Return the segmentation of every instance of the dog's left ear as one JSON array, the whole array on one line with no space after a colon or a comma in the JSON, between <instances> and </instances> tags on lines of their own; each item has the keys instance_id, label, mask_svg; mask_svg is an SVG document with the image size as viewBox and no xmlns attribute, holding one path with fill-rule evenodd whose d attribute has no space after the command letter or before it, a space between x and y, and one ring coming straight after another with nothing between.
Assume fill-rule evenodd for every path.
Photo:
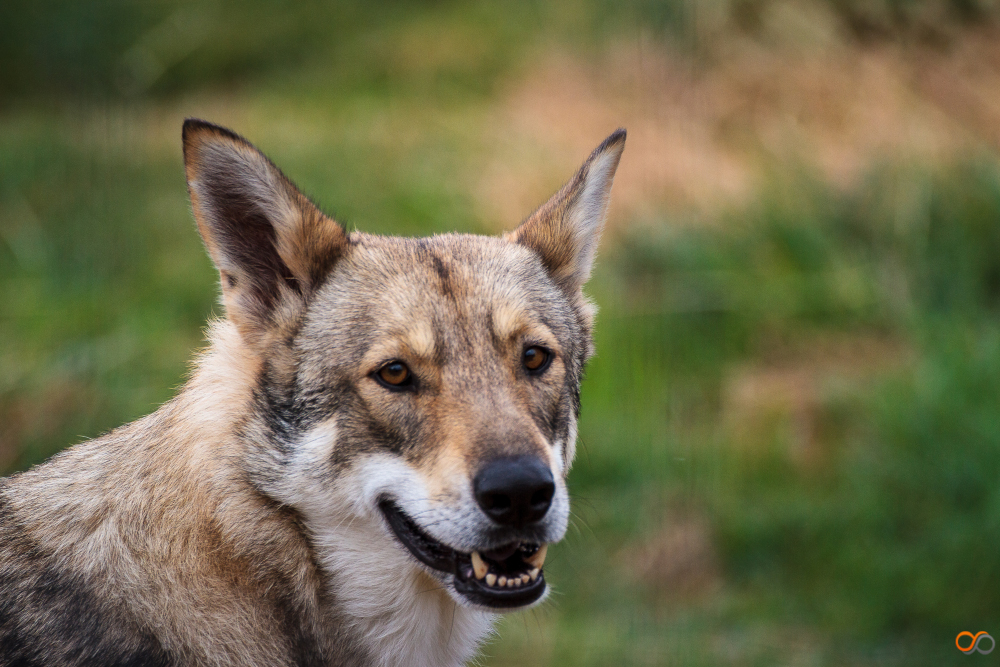
<instances>
[{"instance_id":1,"label":"dog's left ear","mask_svg":"<svg viewBox=\"0 0 1000 667\"><path fill-rule=\"evenodd\" d=\"M189 192L196 220L207 249L219 271L227 317L236 324L245 340L252 345L271 339L286 323L293 321L302 306L347 247L347 235L335 221L327 217L298 190L269 159L243 138L228 130L200 120L187 119L183 128L184 158Z\"/></svg>"},{"instance_id":2,"label":"dog's left ear","mask_svg":"<svg viewBox=\"0 0 1000 667\"><path fill-rule=\"evenodd\" d=\"M515 230L505 237L535 250L541 257L546 268L554 280L571 295L577 293L590 276L601 231L607 211L613 179L625 145L626 130L618 129L596 148L573 178L554 196L531 215Z\"/></svg>"}]
</instances>

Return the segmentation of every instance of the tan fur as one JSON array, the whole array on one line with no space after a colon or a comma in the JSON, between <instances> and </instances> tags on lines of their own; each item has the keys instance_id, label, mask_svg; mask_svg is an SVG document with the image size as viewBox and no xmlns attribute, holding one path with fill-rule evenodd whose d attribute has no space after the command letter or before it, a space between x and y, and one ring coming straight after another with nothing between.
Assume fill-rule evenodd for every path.
<instances>
[{"instance_id":1,"label":"tan fur","mask_svg":"<svg viewBox=\"0 0 1000 667\"><path fill-rule=\"evenodd\" d=\"M429 323L425 321L417 321L410 324L401 336L404 345L408 346L412 354L425 359L429 359L433 357L436 344L433 331Z\"/></svg>"},{"instance_id":2,"label":"tan fur","mask_svg":"<svg viewBox=\"0 0 1000 667\"><path fill-rule=\"evenodd\" d=\"M16 481L22 493L12 496L11 507L33 517L25 533L48 548L67 571L97 582L106 597L142 618L156 619L165 642L182 648L183 660L206 665L284 664L285 647L270 629L273 622L261 613L262 584L271 581L306 591L315 590L322 579L312 565L308 545L278 509L240 481L224 458L239 455L239 448L232 440L232 429L244 410L254 361L219 342L235 339L231 325L219 323L214 326L214 351L203 357L185 392L151 416L60 455L46 466L23 473ZM280 560L262 563L256 550L261 542L282 553ZM237 655L219 654L214 647L221 645L244 646ZM209 398L215 392L229 399L223 404ZM246 646L242 639L249 636L261 638Z\"/></svg>"}]
</instances>

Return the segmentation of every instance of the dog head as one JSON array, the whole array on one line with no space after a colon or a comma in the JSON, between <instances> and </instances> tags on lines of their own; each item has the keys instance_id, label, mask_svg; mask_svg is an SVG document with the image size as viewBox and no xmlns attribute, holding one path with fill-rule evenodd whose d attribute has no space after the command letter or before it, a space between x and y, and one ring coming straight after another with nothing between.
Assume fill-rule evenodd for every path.
<instances>
[{"instance_id":1,"label":"dog head","mask_svg":"<svg viewBox=\"0 0 1000 667\"><path fill-rule=\"evenodd\" d=\"M453 234L415 239L348 233L317 209L266 157L238 135L201 121L189 120L184 125L185 160L190 196L200 232L219 271L226 314L260 368L247 417L235 430L248 451L245 464L249 476L263 492L298 509L333 569L344 570L350 557L383 558L382 567L418 572L439 582L459 603L488 608L515 608L538 602L548 589L542 569L548 544L562 539L570 509L564 480L574 457L581 374L591 351L593 309L581 291L592 266L614 175L624 146L625 131L616 131L593 152L573 178L550 200L503 238Z\"/></svg>"}]
</instances>

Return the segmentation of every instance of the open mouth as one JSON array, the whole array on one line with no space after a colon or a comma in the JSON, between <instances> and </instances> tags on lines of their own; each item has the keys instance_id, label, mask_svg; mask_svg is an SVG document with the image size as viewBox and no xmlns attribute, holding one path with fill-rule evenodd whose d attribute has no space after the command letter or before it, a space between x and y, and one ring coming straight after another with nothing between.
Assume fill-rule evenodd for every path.
<instances>
[{"instance_id":1,"label":"open mouth","mask_svg":"<svg viewBox=\"0 0 1000 667\"><path fill-rule=\"evenodd\" d=\"M542 568L548 545L523 542L513 542L500 548L466 553L455 550L429 536L391 500L385 499L378 504L396 538L420 561L436 571L454 575L454 588L472 603L495 608L513 608L531 604L541 597L546 587Z\"/></svg>"}]
</instances>

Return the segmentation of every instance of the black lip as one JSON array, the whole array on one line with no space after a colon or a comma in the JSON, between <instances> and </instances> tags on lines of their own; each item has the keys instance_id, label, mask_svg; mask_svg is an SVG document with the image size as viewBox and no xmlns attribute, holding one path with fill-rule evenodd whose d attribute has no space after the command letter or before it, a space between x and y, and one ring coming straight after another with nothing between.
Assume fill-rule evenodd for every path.
<instances>
[{"instance_id":1,"label":"black lip","mask_svg":"<svg viewBox=\"0 0 1000 667\"><path fill-rule=\"evenodd\" d=\"M458 552L427 535L421 530L411 518L404 514L398 506L391 500L382 500L378 505L396 538L420 561L431 568L449 574L455 574L457 570L457 560Z\"/></svg>"},{"instance_id":2,"label":"black lip","mask_svg":"<svg viewBox=\"0 0 1000 667\"><path fill-rule=\"evenodd\" d=\"M503 589L489 586L474 577L470 554L457 551L429 536L390 499L384 499L378 505L395 537L419 561L432 569L454 577L453 583L455 590L474 604L494 608L516 608L536 602L544 593L547 586L542 571L534 582L514 589Z\"/></svg>"}]
</instances>

